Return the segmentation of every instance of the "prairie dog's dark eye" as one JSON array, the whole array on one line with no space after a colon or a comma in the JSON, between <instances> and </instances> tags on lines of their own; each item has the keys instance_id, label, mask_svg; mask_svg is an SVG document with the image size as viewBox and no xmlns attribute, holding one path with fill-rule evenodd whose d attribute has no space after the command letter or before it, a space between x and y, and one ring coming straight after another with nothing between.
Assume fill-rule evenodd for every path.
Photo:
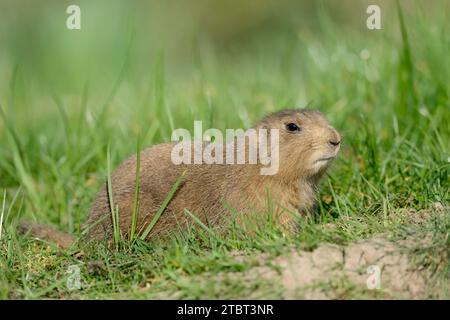
<instances>
[{"instance_id":1,"label":"prairie dog's dark eye","mask_svg":"<svg viewBox=\"0 0 450 320\"><path fill-rule=\"evenodd\" d=\"M301 130L299 126L298 126L294 123L288 123L286 126L286 128L287 130L292 132L299 131Z\"/></svg>"}]
</instances>

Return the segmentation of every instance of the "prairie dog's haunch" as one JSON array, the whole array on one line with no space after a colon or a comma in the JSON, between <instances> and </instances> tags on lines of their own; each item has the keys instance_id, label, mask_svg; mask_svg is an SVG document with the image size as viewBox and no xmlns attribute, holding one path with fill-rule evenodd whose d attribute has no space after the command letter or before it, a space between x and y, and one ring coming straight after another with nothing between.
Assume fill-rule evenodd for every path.
<instances>
[{"instance_id":1,"label":"prairie dog's haunch","mask_svg":"<svg viewBox=\"0 0 450 320\"><path fill-rule=\"evenodd\" d=\"M194 214L203 222L213 227L220 227L230 215L230 209L250 214L263 214L267 212L267 197L270 193L272 211L278 222L289 230L293 229L292 212L306 213L314 207L318 183L331 162L338 154L341 138L339 134L328 122L322 113L316 110L294 109L276 112L267 116L255 125L254 129L279 129L279 171L273 175L264 175L260 174L261 164L174 164L171 158L171 153L175 143L157 144L140 152L139 206L137 224L137 231L148 225L166 198L170 190L181 174L185 171L185 177L163 213L147 238L166 234L176 230L190 218L185 214L185 209ZM121 164L112 175L113 202L119 209L119 224L123 234L129 234L134 202L136 170L136 156L134 155ZM88 240L111 240L113 228L106 185L104 185L92 205L87 225L92 226L88 234Z\"/></svg>"}]
</instances>

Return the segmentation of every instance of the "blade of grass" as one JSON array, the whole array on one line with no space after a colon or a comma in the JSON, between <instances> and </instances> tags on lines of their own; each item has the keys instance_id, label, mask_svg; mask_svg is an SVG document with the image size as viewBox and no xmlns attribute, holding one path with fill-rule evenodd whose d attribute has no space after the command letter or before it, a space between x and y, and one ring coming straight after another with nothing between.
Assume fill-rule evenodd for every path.
<instances>
[{"instance_id":1,"label":"blade of grass","mask_svg":"<svg viewBox=\"0 0 450 320\"><path fill-rule=\"evenodd\" d=\"M113 237L114 243L117 249L119 242L119 232L118 227L119 227L117 219L118 217L118 213L116 212L116 208L114 205L111 174L111 163L110 150L110 146L108 143L107 152L107 186L108 196L111 214L113 225ZM118 207L117 210L118 212Z\"/></svg>"},{"instance_id":2,"label":"blade of grass","mask_svg":"<svg viewBox=\"0 0 450 320\"><path fill-rule=\"evenodd\" d=\"M104 104L103 105L99 115L97 119L97 123L103 123L107 114L107 112L116 95L120 88L125 77L125 73L129 65L129 60L132 46L134 39L135 34L133 29L130 36L124 57L124 61L121 67L118 77L111 90Z\"/></svg>"},{"instance_id":3,"label":"blade of grass","mask_svg":"<svg viewBox=\"0 0 450 320\"><path fill-rule=\"evenodd\" d=\"M136 159L136 169L135 188L134 203L132 215L132 218L130 234L130 241L132 242L134 239L136 229L137 215L139 203L139 187L140 165L140 138L139 133L137 138Z\"/></svg>"},{"instance_id":4,"label":"blade of grass","mask_svg":"<svg viewBox=\"0 0 450 320\"><path fill-rule=\"evenodd\" d=\"M21 157L19 147L14 139L11 139L11 145L13 153L13 162L17 171L20 181L22 186L23 185L27 192L31 200L31 204L35 210L39 211L40 205L40 199L37 191L35 187L35 184L32 177L27 169L23 158Z\"/></svg>"},{"instance_id":5,"label":"blade of grass","mask_svg":"<svg viewBox=\"0 0 450 320\"><path fill-rule=\"evenodd\" d=\"M0 242L2 238L3 221L4 214L6 206L6 189L4 189L3 201L1 214L0 215Z\"/></svg>"},{"instance_id":6,"label":"blade of grass","mask_svg":"<svg viewBox=\"0 0 450 320\"><path fill-rule=\"evenodd\" d=\"M139 238L144 241L157 222L165 209L169 203L184 178L186 174L186 169L176 181L172 187L169 193L163 203L159 209L156 213L151 222L146 228Z\"/></svg>"},{"instance_id":7,"label":"blade of grass","mask_svg":"<svg viewBox=\"0 0 450 320\"><path fill-rule=\"evenodd\" d=\"M400 4L398 0L396 2L401 34L403 42L403 46L401 52L401 60L399 64L398 79L398 84L400 96L400 107L401 115L406 115L406 112L409 110L408 107L416 107L417 105L418 99L414 84L414 66L412 58L411 49L407 31L402 9Z\"/></svg>"},{"instance_id":8,"label":"blade of grass","mask_svg":"<svg viewBox=\"0 0 450 320\"><path fill-rule=\"evenodd\" d=\"M11 213L11 211L22 189L22 188L20 185L19 187L15 193L9 205L8 211L4 217L4 221L8 221L7 220Z\"/></svg>"},{"instance_id":9,"label":"blade of grass","mask_svg":"<svg viewBox=\"0 0 450 320\"><path fill-rule=\"evenodd\" d=\"M189 211L190 210L185 209L184 212L188 215L200 226L212 236L216 241L220 240L212 229L207 226L196 216Z\"/></svg>"}]
</instances>

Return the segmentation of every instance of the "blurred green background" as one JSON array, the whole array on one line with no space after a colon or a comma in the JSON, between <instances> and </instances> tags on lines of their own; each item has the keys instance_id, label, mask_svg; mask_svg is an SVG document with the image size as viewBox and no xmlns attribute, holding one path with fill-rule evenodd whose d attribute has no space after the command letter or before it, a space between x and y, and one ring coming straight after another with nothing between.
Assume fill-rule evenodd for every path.
<instances>
[{"instance_id":1,"label":"blurred green background","mask_svg":"<svg viewBox=\"0 0 450 320\"><path fill-rule=\"evenodd\" d=\"M382 50L393 59L401 41L395 1L376 1L382 11L382 30L374 31L366 29L366 7L374 1L307 1L277 0L223 1L101 1L16 1L2 0L0 4L0 83L2 103L6 109L10 85L15 85L15 95L30 101L35 93L42 94L52 93L64 96L72 95L79 96L86 85L95 96L106 97L120 77L121 86L117 89L141 96L155 72L155 62L164 56L163 65L169 84L173 78L196 79L195 71L225 65L220 71L208 70L209 74L226 73L231 68L245 68L247 59L258 63L259 68L281 71L302 89L308 81L308 59L313 59L325 75L328 64L338 62L338 55L348 49L353 55L343 62L349 71L357 64L362 50ZM448 8L448 1L404 1L400 3L406 12L412 15L424 32L434 33L437 41L442 31L442 49L447 49L449 35L437 21L443 21ZM78 4L81 9L82 30L66 30L66 9L69 4ZM411 35L414 50L426 50L419 44L422 34ZM374 81L377 73L367 65L368 80ZM435 68L448 67L448 58L441 62L437 59ZM300 99L307 101L313 97L307 96ZM379 57L374 51L373 58Z\"/></svg>"}]
</instances>

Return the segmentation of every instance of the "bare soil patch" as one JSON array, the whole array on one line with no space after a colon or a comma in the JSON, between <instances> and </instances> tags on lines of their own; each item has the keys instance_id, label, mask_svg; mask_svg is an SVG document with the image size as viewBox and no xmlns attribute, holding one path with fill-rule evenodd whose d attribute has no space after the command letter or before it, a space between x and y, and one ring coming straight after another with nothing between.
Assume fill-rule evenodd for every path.
<instances>
[{"instance_id":1,"label":"bare soil patch","mask_svg":"<svg viewBox=\"0 0 450 320\"><path fill-rule=\"evenodd\" d=\"M377 237L372 239L361 241L345 246L340 246L329 244L322 245L312 252L306 252L294 250L273 260L271 264L277 267L277 271L270 267L259 267L251 272L265 278L277 279L283 286L283 298L288 299L302 298L307 299L331 299L363 297L403 298L414 299L424 297L427 291L427 279L429 275L425 270L419 270L412 265L406 253L398 248L408 244L411 240L406 240L399 244L395 244L382 237ZM373 268L379 269L380 289L373 288L368 282L375 279L375 274L370 274L368 268Z\"/></svg>"}]
</instances>

